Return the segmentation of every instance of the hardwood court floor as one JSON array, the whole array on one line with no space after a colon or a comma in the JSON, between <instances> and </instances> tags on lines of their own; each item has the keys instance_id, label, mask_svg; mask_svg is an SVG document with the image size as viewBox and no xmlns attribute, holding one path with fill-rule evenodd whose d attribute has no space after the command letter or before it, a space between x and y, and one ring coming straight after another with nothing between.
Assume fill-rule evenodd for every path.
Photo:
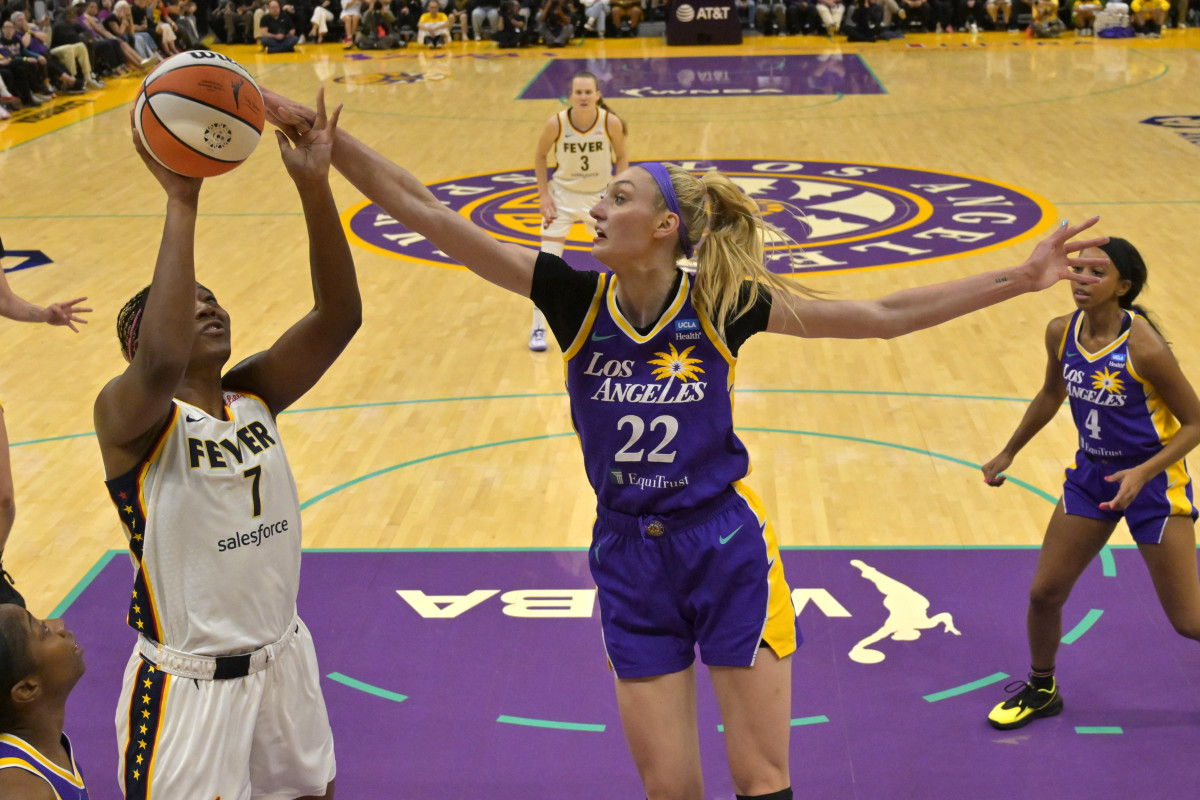
<instances>
[{"instance_id":1,"label":"hardwood court floor","mask_svg":"<svg viewBox=\"0 0 1200 800\"><path fill-rule=\"evenodd\" d=\"M768 159L881 164L976 176L1045 199L1049 212L1040 228L1102 213L1101 231L1133 239L1151 266L1147 305L1160 315L1187 374L1200 379L1200 324L1192 307L1195 240L1200 199L1200 148L1175 128L1139 124L1152 116L1193 114L1200 103L1200 33L1186 29L1157 40L1039 42L1001 34L926 36L857 47L810 37L751 38L740 48L667 48L655 39L592 41L564 50L500 54L490 43L456 44L440 53L350 54L337 45L305 46L300 54L268 57L249 47L226 48L267 86L310 101L319 85L344 106L343 126L431 183L530 168L537 132L558 101L516 99L551 59L580 58L601 69L623 59L814 54L832 71L860 61L885 91L874 94L800 94L783 96L608 98L630 125L629 152L634 160ZM307 547L407 547L583 546L588 540L593 503L570 428L558 351L535 355L526 350L529 304L456 269L407 261L356 245L355 256L366 303L364 328L328 376L280 421L300 489ZM987 489L976 470L1005 442L1042 379L1044 324L1074 306L1061 286L898 341L810 342L758 336L745 347L738 375L738 420L755 461L751 483L766 500L784 545L989 545L1037 543L1073 445L1073 429L1065 412L1019 457L1010 473L1029 485ZM8 275L17 293L41 303L87 294L96 311L83 333L4 322L6 374L0 384L15 473L18 517L5 560L36 613L48 613L107 550L125 545L104 488L90 410L97 390L123 366L113 331L116 311L150 276L162 223L163 197L129 145L128 112L138 81L130 79L0 125L0 172L5 176L0 225L9 250L42 250L54 263ZM205 186L198 235L198 274L233 315L235 360L267 345L309 306L304 225L295 193L268 137L247 164ZM870 296L1019 262L1036 241L1030 237L1008 247L903 267L808 276L806 283L839 296ZM341 177L333 178L339 208L356 208L363 200Z\"/></svg>"}]
</instances>

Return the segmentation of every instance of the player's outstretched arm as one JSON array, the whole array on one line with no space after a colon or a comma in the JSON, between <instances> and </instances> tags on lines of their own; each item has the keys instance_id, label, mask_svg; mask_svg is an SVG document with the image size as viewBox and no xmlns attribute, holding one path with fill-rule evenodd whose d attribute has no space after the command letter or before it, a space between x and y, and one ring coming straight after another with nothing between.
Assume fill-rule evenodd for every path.
<instances>
[{"instance_id":1,"label":"player's outstretched arm","mask_svg":"<svg viewBox=\"0 0 1200 800\"><path fill-rule=\"evenodd\" d=\"M296 401L315 384L339 356L361 325L362 305L353 260L328 180L333 139L342 106L327 116L322 88L317 95L317 113L313 127L303 133L289 126L276 133L282 159L299 192L308 230L311 278L314 298L314 308L285 332L272 347L239 363L222 378L224 387L245 390L261 396L275 415Z\"/></svg>"},{"instance_id":2,"label":"player's outstretched arm","mask_svg":"<svg viewBox=\"0 0 1200 800\"><path fill-rule=\"evenodd\" d=\"M137 134L133 133L134 147L167 194L166 219L147 303L129 341L123 344L130 366L101 390L94 407L94 421L108 475L120 475L140 458L169 415L173 398L186 374L195 335L197 299L194 262L195 230L202 179L183 177L159 165L142 146Z\"/></svg>"},{"instance_id":3,"label":"player's outstretched arm","mask_svg":"<svg viewBox=\"0 0 1200 800\"><path fill-rule=\"evenodd\" d=\"M1099 282L1097 278L1083 274L1077 268L1107 264L1107 259L1078 257L1070 255L1107 242L1107 237L1074 240L1075 236L1094 225L1099 218L1095 217L1079 225L1072 226L1065 222L1039 243L1028 259L1018 266L988 272L953 281L900 291L876 300L825 301L785 294L773 304L768 331L812 338L893 338L936 325L1028 292L1039 291L1065 279L1081 283Z\"/></svg>"},{"instance_id":4,"label":"player's outstretched arm","mask_svg":"<svg viewBox=\"0 0 1200 800\"><path fill-rule=\"evenodd\" d=\"M80 297L69 301L54 303L46 307L39 306L20 297L13 292L4 274L2 261L6 253L0 241L0 316L16 321L42 323L68 327L75 332L79 332L75 323L86 324L87 320L79 315L89 313L93 310L79 305L88 298Z\"/></svg>"},{"instance_id":5,"label":"player's outstretched arm","mask_svg":"<svg viewBox=\"0 0 1200 800\"><path fill-rule=\"evenodd\" d=\"M446 207L413 175L339 128L335 134L332 161L334 167L367 197L407 228L424 236L449 256L488 281L526 297L530 294L533 271L537 256L536 250L499 242L465 217ZM316 112L267 89L262 90L268 117L272 122L304 131L314 123Z\"/></svg>"},{"instance_id":6,"label":"player's outstretched arm","mask_svg":"<svg viewBox=\"0 0 1200 800\"><path fill-rule=\"evenodd\" d=\"M1047 363L1042 387L1033 399L1011 437L999 454L982 466L982 470L985 482L992 486L1001 486L1007 478L1002 473L1011 465L1017 453L1055 417L1066 397L1066 391L1061 371L1059 348L1070 319L1070 316L1056 318L1048 324L1045 335L1045 347L1047 354Z\"/></svg>"}]
</instances>

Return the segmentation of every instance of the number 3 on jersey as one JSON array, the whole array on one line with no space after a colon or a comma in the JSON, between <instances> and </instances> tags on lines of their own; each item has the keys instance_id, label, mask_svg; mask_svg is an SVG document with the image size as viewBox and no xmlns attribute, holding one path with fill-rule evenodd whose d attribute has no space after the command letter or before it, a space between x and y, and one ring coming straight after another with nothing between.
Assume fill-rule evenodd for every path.
<instances>
[{"instance_id":1,"label":"number 3 on jersey","mask_svg":"<svg viewBox=\"0 0 1200 800\"><path fill-rule=\"evenodd\" d=\"M673 463L677 451L663 452L666 447L678 433L679 423L673 416L662 415L653 419L649 426L652 433L659 428L663 429L663 435L657 446L645 456L645 460L650 462ZM637 462L643 459L644 449L632 450L640 441L645 432L646 426L642 419L634 415L626 415L617 422L618 430L630 427L631 433L629 440L614 456L614 460L620 462Z\"/></svg>"}]
</instances>

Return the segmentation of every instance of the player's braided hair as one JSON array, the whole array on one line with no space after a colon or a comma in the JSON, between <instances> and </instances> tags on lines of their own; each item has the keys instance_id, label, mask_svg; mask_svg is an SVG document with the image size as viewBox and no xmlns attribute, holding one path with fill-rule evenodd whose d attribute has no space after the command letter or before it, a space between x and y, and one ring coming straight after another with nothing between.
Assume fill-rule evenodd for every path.
<instances>
[{"instance_id":1,"label":"player's braided hair","mask_svg":"<svg viewBox=\"0 0 1200 800\"><path fill-rule=\"evenodd\" d=\"M15 616L0 627L0 732L5 732L11 722L11 692L16 683L29 674L33 668L28 651L25 632L26 626L24 618Z\"/></svg>"},{"instance_id":2,"label":"player's braided hair","mask_svg":"<svg viewBox=\"0 0 1200 800\"><path fill-rule=\"evenodd\" d=\"M147 285L130 299L121 309L117 317L117 334L123 355L127 361L132 361L136 348L141 319L146 305L151 286Z\"/></svg>"}]
</instances>

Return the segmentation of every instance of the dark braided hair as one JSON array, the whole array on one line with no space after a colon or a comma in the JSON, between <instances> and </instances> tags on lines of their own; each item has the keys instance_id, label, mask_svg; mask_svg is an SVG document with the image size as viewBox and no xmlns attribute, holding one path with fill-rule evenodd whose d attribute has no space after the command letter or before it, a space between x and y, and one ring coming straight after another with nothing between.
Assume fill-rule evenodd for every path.
<instances>
[{"instance_id":1,"label":"dark braided hair","mask_svg":"<svg viewBox=\"0 0 1200 800\"><path fill-rule=\"evenodd\" d=\"M121 309L117 317L117 334L123 355L127 361L132 361L135 350L142 315L146 305L151 286L147 285L130 299Z\"/></svg>"},{"instance_id":2,"label":"dark braided hair","mask_svg":"<svg viewBox=\"0 0 1200 800\"><path fill-rule=\"evenodd\" d=\"M12 615L9 619L0 624L0 732L4 732L11 721L11 693L14 686L33 671L33 664L30 658L27 645L26 622L22 615Z\"/></svg>"},{"instance_id":3,"label":"dark braided hair","mask_svg":"<svg viewBox=\"0 0 1200 800\"><path fill-rule=\"evenodd\" d=\"M1134 302L1147 283L1148 277L1148 269L1138 250L1128 240L1118 237L1110 237L1108 243L1098 246L1105 253L1117 269L1120 279L1130 282L1130 288L1118 300L1120 307L1133 311L1145 318L1154 330L1162 335L1158 327L1144 308Z\"/></svg>"}]
</instances>

